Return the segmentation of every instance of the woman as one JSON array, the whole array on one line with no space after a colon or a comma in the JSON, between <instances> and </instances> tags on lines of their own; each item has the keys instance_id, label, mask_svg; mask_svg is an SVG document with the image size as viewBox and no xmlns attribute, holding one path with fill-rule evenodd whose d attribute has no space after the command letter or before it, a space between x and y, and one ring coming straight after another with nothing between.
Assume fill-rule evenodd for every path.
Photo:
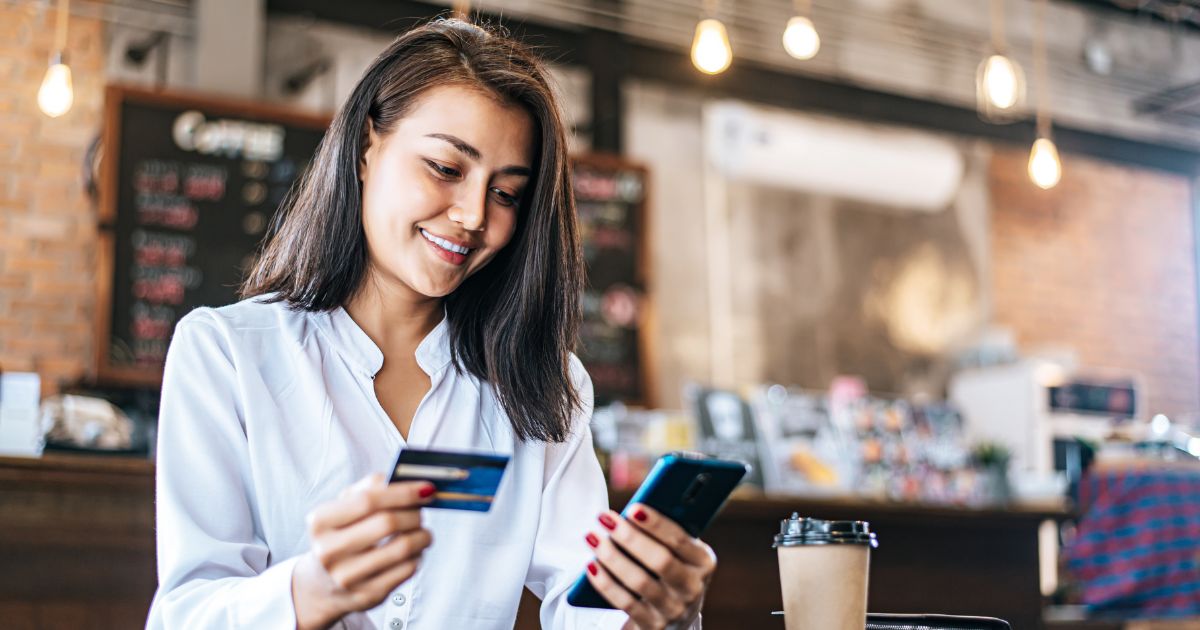
<instances>
[{"instance_id":1,"label":"woman","mask_svg":"<svg viewBox=\"0 0 1200 630\"><path fill-rule=\"evenodd\" d=\"M644 505L628 521L610 510L587 424L592 405L590 380L571 352L578 324L582 274L561 118L541 66L525 47L460 20L439 20L402 35L370 66L333 122L309 170L285 203L243 291L250 298L230 307L196 310L181 320L173 338L163 383L157 481L159 588L150 611L149 628L449 628L511 628L523 586L542 598L541 619L545 628L653 628L698 626L699 607L716 563L711 549ZM512 457L492 509L485 514L422 508L434 490L425 482L387 484L382 476L402 447L499 452ZM586 565L588 578L621 612L573 608L564 593Z\"/></svg>"}]
</instances>

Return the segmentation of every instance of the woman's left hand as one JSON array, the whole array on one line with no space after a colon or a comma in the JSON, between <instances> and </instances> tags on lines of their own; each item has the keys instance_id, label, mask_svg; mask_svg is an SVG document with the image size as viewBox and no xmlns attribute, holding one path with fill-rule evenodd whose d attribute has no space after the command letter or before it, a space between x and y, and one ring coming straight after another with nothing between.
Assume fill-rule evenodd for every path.
<instances>
[{"instance_id":1,"label":"woman's left hand","mask_svg":"<svg viewBox=\"0 0 1200 630\"><path fill-rule=\"evenodd\" d=\"M629 512L630 518L626 519L611 510L601 514L599 520L607 532L606 536L591 532L586 536L587 543L595 549L596 560L588 565L588 579L600 594L616 607L626 612L630 618L625 630L659 630L667 628L686 628L699 614L705 592L716 567L716 556L707 544L691 536L671 520L645 505L637 504Z\"/></svg>"}]
</instances>

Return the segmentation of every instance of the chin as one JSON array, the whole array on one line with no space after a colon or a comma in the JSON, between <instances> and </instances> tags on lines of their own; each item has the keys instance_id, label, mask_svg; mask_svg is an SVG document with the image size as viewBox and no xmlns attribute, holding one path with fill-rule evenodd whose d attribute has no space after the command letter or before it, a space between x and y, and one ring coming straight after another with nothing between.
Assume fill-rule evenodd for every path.
<instances>
[{"instance_id":1,"label":"chin","mask_svg":"<svg viewBox=\"0 0 1200 630\"><path fill-rule=\"evenodd\" d=\"M460 286L461 282L443 283L425 282L414 285L414 289L421 294L431 298L443 298L450 294Z\"/></svg>"}]
</instances>

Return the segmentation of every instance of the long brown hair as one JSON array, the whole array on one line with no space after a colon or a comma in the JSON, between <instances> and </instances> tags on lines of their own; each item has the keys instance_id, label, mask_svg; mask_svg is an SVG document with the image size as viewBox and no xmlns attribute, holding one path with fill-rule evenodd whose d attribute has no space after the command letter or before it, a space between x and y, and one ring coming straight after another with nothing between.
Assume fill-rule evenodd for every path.
<instances>
[{"instance_id":1,"label":"long brown hair","mask_svg":"<svg viewBox=\"0 0 1200 630\"><path fill-rule=\"evenodd\" d=\"M483 89L525 110L534 121L536 151L532 180L522 199L513 240L488 263L445 298L454 366L490 383L520 440L564 441L580 402L568 365L579 327L583 272L562 118L543 65L527 47L495 31L454 19L437 19L402 34L372 62L334 119L308 169L288 194L272 224L257 261L242 286L243 297L258 296L308 311L330 310L345 304L362 285L369 264L362 220L362 193L358 174L368 120L382 137L391 132L423 92L437 86L462 85Z\"/></svg>"}]
</instances>

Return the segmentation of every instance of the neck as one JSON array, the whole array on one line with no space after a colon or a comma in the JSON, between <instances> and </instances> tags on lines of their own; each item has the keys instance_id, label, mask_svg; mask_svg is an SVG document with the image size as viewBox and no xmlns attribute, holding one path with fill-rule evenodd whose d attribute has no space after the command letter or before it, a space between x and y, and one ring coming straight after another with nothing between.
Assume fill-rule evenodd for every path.
<instances>
[{"instance_id":1,"label":"neck","mask_svg":"<svg viewBox=\"0 0 1200 630\"><path fill-rule=\"evenodd\" d=\"M395 352L411 352L437 325L443 318L442 300L418 294L410 288L397 286L382 280L369 273L362 286L344 307L350 316L387 356Z\"/></svg>"}]
</instances>

